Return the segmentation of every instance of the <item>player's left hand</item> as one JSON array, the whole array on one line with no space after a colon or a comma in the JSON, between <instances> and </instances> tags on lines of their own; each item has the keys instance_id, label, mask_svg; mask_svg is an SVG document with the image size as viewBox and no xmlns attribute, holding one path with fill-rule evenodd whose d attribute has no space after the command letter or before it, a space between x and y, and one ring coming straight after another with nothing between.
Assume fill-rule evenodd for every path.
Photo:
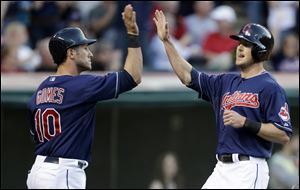
<instances>
[{"instance_id":1,"label":"player's left hand","mask_svg":"<svg viewBox=\"0 0 300 190\"><path fill-rule=\"evenodd\" d=\"M238 113L232 110L225 110L223 115L223 119L224 125L229 126L231 126L235 128L239 128L243 127L245 122L246 118Z\"/></svg>"},{"instance_id":2,"label":"player's left hand","mask_svg":"<svg viewBox=\"0 0 300 190\"><path fill-rule=\"evenodd\" d=\"M122 12L122 17L128 34L137 35L139 35L139 30L136 21L136 13L137 12L133 11L133 8L131 4L125 5L124 12Z\"/></svg>"}]
</instances>

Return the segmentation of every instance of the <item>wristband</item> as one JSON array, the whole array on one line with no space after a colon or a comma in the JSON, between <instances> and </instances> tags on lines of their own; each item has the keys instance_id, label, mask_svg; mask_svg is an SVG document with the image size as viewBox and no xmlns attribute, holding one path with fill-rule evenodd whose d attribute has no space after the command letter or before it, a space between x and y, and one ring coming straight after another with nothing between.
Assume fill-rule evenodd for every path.
<instances>
[{"instance_id":1,"label":"wristband","mask_svg":"<svg viewBox=\"0 0 300 190\"><path fill-rule=\"evenodd\" d=\"M139 41L138 36L130 34L126 35L128 36L128 47L131 48L139 48L140 46L140 45Z\"/></svg>"},{"instance_id":2,"label":"wristband","mask_svg":"<svg viewBox=\"0 0 300 190\"><path fill-rule=\"evenodd\" d=\"M261 127L261 123L259 122L253 121L247 118L246 119L245 123L243 127L249 131L255 134L257 134L259 131Z\"/></svg>"}]
</instances>

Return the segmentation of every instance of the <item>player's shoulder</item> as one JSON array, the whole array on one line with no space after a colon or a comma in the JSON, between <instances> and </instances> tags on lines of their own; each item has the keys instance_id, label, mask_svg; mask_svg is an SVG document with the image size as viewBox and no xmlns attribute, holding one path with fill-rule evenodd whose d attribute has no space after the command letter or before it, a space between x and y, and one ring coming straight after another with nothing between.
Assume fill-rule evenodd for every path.
<instances>
[{"instance_id":1,"label":"player's shoulder","mask_svg":"<svg viewBox=\"0 0 300 190\"><path fill-rule=\"evenodd\" d=\"M102 76L90 74L84 74L76 76L76 79L79 80L87 80L85 81L93 80L97 78L101 78Z\"/></svg>"},{"instance_id":2,"label":"player's shoulder","mask_svg":"<svg viewBox=\"0 0 300 190\"><path fill-rule=\"evenodd\" d=\"M194 74L195 74L199 75L208 79L220 80L224 81L225 79L225 81L229 80L233 80L237 78L240 78L240 74L237 72L218 72L220 73L212 72L203 72L196 70L198 69L193 69Z\"/></svg>"},{"instance_id":3,"label":"player's shoulder","mask_svg":"<svg viewBox=\"0 0 300 190\"><path fill-rule=\"evenodd\" d=\"M91 81L98 80L102 80L108 78L106 77L116 76L116 73L118 72L108 72L110 73L101 74L103 75L91 74L82 74L77 76L78 78L76 79L81 80Z\"/></svg>"},{"instance_id":4,"label":"player's shoulder","mask_svg":"<svg viewBox=\"0 0 300 190\"><path fill-rule=\"evenodd\" d=\"M235 79L240 78L240 74L241 73L232 71L230 72L224 73L220 73L216 76L224 80L231 80Z\"/></svg>"},{"instance_id":5,"label":"player's shoulder","mask_svg":"<svg viewBox=\"0 0 300 190\"><path fill-rule=\"evenodd\" d=\"M284 91L283 89L274 77L270 72L264 72L266 73L262 74L263 80L261 80L261 84L263 84L265 89L269 91Z\"/></svg>"},{"instance_id":6,"label":"player's shoulder","mask_svg":"<svg viewBox=\"0 0 300 190\"><path fill-rule=\"evenodd\" d=\"M266 72L263 74L262 75L264 83L269 84L267 85L275 87L280 87L279 83L277 81L274 77L270 72Z\"/></svg>"},{"instance_id":7,"label":"player's shoulder","mask_svg":"<svg viewBox=\"0 0 300 190\"><path fill-rule=\"evenodd\" d=\"M224 77L233 78L240 77L240 73L236 71L231 71L226 73L222 73L219 75L222 75Z\"/></svg>"}]
</instances>

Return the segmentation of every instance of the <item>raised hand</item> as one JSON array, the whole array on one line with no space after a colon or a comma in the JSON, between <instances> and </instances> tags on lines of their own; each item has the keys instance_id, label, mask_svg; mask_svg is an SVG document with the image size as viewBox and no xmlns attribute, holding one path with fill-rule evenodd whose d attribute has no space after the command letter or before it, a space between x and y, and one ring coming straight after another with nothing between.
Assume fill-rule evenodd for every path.
<instances>
[{"instance_id":1,"label":"raised hand","mask_svg":"<svg viewBox=\"0 0 300 190\"><path fill-rule=\"evenodd\" d=\"M156 25L157 31L157 33L159 37L162 41L166 41L169 40L170 36L169 38L169 33L168 24L165 17L164 13L160 10L161 11L156 10L155 13L155 17L153 19Z\"/></svg>"},{"instance_id":2,"label":"raised hand","mask_svg":"<svg viewBox=\"0 0 300 190\"><path fill-rule=\"evenodd\" d=\"M137 35L139 35L139 31L138 27L136 23L136 13L137 12L133 11L133 8L131 4L125 5L124 12L122 12L122 17L128 34Z\"/></svg>"}]
</instances>

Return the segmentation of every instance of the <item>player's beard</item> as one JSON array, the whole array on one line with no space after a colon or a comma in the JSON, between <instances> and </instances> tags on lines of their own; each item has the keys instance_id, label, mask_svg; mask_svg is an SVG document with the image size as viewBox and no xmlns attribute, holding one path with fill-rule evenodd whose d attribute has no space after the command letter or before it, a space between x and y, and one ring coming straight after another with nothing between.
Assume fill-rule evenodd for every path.
<instances>
[{"instance_id":1,"label":"player's beard","mask_svg":"<svg viewBox=\"0 0 300 190\"><path fill-rule=\"evenodd\" d=\"M250 67L254 64L255 64L253 60L246 60L245 62L238 64L236 64L236 67L241 68L239 69L244 70Z\"/></svg>"},{"instance_id":2,"label":"player's beard","mask_svg":"<svg viewBox=\"0 0 300 190\"><path fill-rule=\"evenodd\" d=\"M249 63L240 64L242 65L238 65L236 66L242 70L245 70L253 65L255 63L247 62Z\"/></svg>"},{"instance_id":3,"label":"player's beard","mask_svg":"<svg viewBox=\"0 0 300 190\"><path fill-rule=\"evenodd\" d=\"M84 62L80 62L76 64L78 65L77 66L79 73L86 71L90 71L92 68L91 67L91 63L86 63L88 62L82 63Z\"/></svg>"}]
</instances>

